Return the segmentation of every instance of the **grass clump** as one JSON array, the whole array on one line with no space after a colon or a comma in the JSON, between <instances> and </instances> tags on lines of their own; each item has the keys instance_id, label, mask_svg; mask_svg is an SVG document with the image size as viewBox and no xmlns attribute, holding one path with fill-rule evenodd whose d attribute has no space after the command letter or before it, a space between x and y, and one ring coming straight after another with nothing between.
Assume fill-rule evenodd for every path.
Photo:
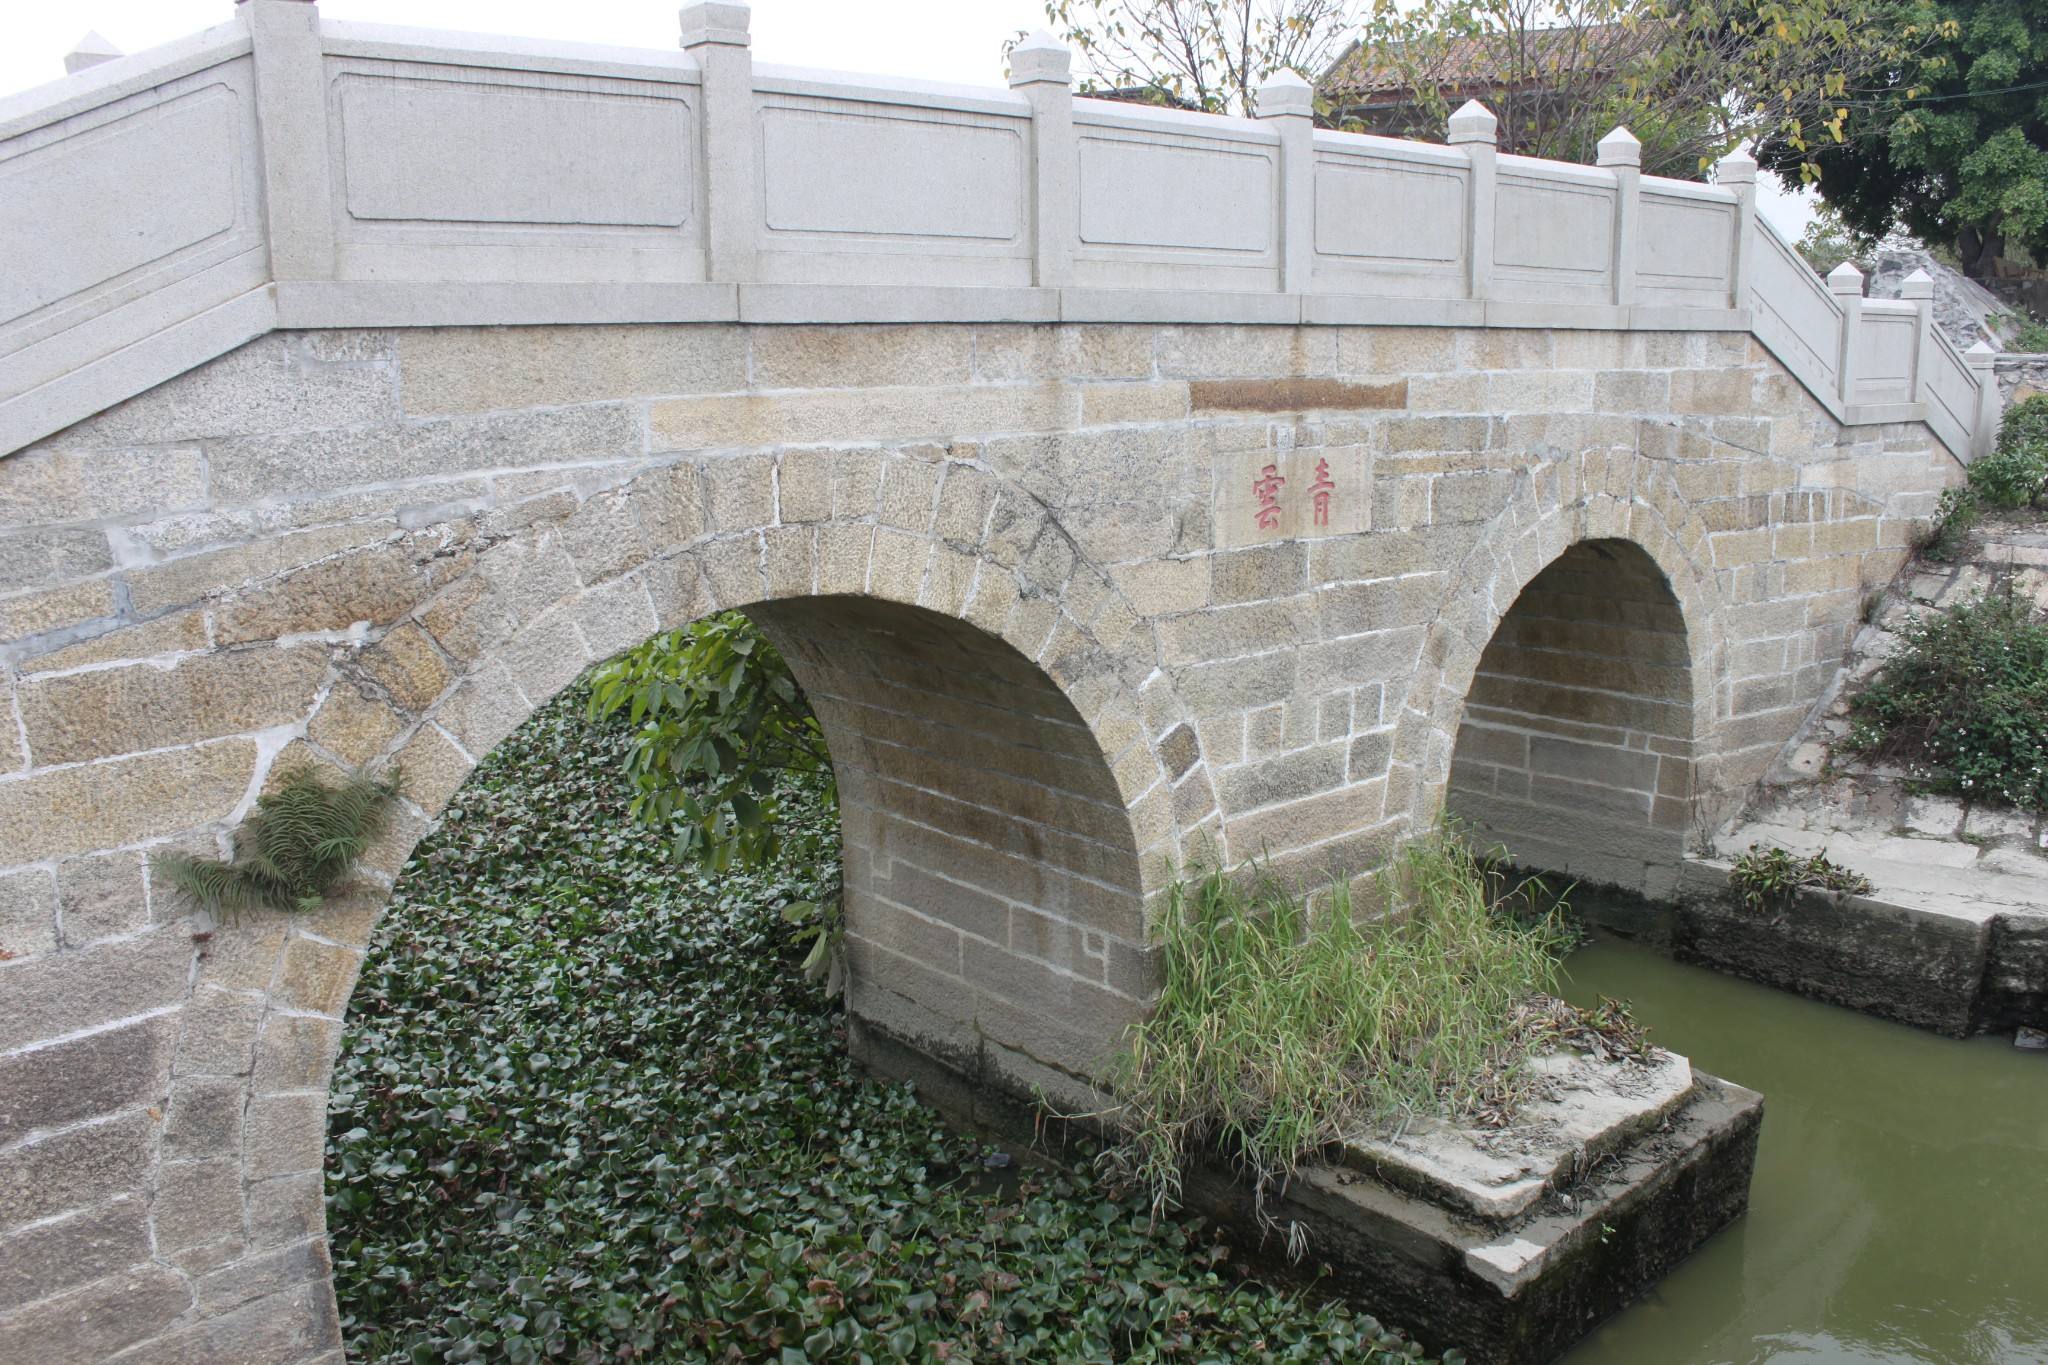
<instances>
[{"instance_id":1,"label":"grass clump","mask_svg":"<svg viewBox=\"0 0 2048 1365\"><path fill-rule=\"evenodd\" d=\"M1403 1114L1444 1113L1466 1117L1510 1099L1517 1068L1533 1043L1528 1002L1553 990L1567 934L1560 904L1544 914L1517 915L1534 903L1528 882L1509 892L1453 836L1440 835L1410 843L1380 880L1379 891L1393 913L1361 921L1339 883L1318 913L1287 886L1253 868L1237 877L1218 870L1175 886L1162 924L1165 985L1154 1015L1136 1030L1118 1083L1128 1141L1115 1158L1165 1208L1177 1201L1183 1164L1196 1149L1211 1145L1237 1158L1264 1190L1346 1135Z\"/></svg>"},{"instance_id":2,"label":"grass clump","mask_svg":"<svg viewBox=\"0 0 2048 1365\"><path fill-rule=\"evenodd\" d=\"M233 858L223 861L170 852L156 856L155 867L196 904L226 919L254 909L301 911L316 908L343 879L382 828L400 789L397 771L381 780L359 771L332 785L309 765L287 773L275 789L259 797L255 807L233 832Z\"/></svg>"},{"instance_id":3,"label":"grass clump","mask_svg":"<svg viewBox=\"0 0 2048 1365\"><path fill-rule=\"evenodd\" d=\"M1873 682L1854 701L1850 742L1855 748L1878 759L1901 764L1925 789L2034 810L2048 809L2048 627L2026 599L2009 590L1986 594L1948 610L1910 621L1900 628L1900 645Z\"/></svg>"},{"instance_id":4,"label":"grass clump","mask_svg":"<svg viewBox=\"0 0 2048 1365\"><path fill-rule=\"evenodd\" d=\"M328 1226L349 1359L371 1365L432 1361L538 1362L1339 1361L1387 1365L1421 1358L1419 1348L1367 1316L1245 1278L1212 1229L1148 1217L1145 1204L1094 1175L1024 1171L919 1105L908 1086L878 1084L851 1063L837 999L793 969L810 942L780 911L837 885L833 811L814 786L780 788L787 840L764 862L717 874L672 860L671 836L631 817L632 786L616 777L637 733L628 718L586 719L587 690L571 687L484 760L404 869L352 1000L332 1089L327 1158Z\"/></svg>"}]
</instances>

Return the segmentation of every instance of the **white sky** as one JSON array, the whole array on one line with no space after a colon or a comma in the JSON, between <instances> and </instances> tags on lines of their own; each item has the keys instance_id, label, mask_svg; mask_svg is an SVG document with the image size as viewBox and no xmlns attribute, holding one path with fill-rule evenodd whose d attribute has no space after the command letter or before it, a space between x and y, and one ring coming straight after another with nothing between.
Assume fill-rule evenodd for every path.
<instances>
[{"instance_id":1,"label":"white sky","mask_svg":"<svg viewBox=\"0 0 2048 1365\"><path fill-rule=\"evenodd\" d=\"M754 0L751 25L756 60L973 84L1001 85L1003 43L1016 32L1045 25L1041 0ZM0 96L63 77L62 58L88 30L95 30L129 54L226 21L233 16L233 0L0 0ZM322 0L320 11L328 18L670 49L678 41L678 0ZM1799 236L1811 215L1810 196L1785 194L1765 175L1760 180L1760 210L1782 230Z\"/></svg>"}]
</instances>

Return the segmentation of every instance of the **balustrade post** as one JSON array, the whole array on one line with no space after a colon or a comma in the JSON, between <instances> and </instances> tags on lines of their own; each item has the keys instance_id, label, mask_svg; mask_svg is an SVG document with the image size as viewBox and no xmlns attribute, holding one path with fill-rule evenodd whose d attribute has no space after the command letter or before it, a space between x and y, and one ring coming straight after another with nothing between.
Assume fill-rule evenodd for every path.
<instances>
[{"instance_id":1,"label":"balustrade post","mask_svg":"<svg viewBox=\"0 0 2048 1365\"><path fill-rule=\"evenodd\" d=\"M1981 339L1964 352L1964 359L1978 386L1976 417L1971 437L1973 459L1990 453L1994 445L2002 413L1995 372L1996 351Z\"/></svg>"},{"instance_id":2,"label":"balustrade post","mask_svg":"<svg viewBox=\"0 0 2048 1365\"><path fill-rule=\"evenodd\" d=\"M1729 189L1735 194L1736 208L1730 264L1730 306L1738 310L1751 306L1751 285L1757 248L1755 238L1757 231L1757 163L1747 155L1735 153L1722 158L1715 166L1715 184Z\"/></svg>"},{"instance_id":3,"label":"balustrade post","mask_svg":"<svg viewBox=\"0 0 2048 1365\"><path fill-rule=\"evenodd\" d=\"M1639 140L1624 127L1618 126L1597 143L1597 164L1616 176L1616 190L1611 267L1613 274L1612 299L1617 306L1626 308L1633 304L1638 263L1641 146Z\"/></svg>"},{"instance_id":4,"label":"balustrade post","mask_svg":"<svg viewBox=\"0 0 2048 1365\"><path fill-rule=\"evenodd\" d=\"M1924 269L1916 269L1901 282L1901 298L1914 303L1918 317L1914 345L1911 396L1913 402L1924 405L1928 396L1928 370L1934 344L1933 331L1933 304L1934 282Z\"/></svg>"},{"instance_id":5,"label":"balustrade post","mask_svg":"<svg viewBox=\"0 0 2048 1365\"><path fill-rule=\"evenodd\" d=\"M66 74L74 74L105 62L119 59L124 53L96 30L87 32L63 59Z\"/></svg>"},{"instance_id":6,"label":"balustrade post","mask_svg":"<svg viewBox=\"0 0 2048 1365\"><path fill-rule=\"evenodd\" d=\"M1314 198L1313 91L1309 83L1296 72L1282 68L1267 77L1256 90L1256 117L1273 124L1280 140L1279 185L1279 220L1281 227L1281 291L1300 295L1311 289L1314 243Z\"/></svg>"},{"instance_id":7,"label":"balustrade post","mask_svg":"<svg viewBox=\"0 0 2048 1365\"><path fill-rule=\"evenodd\" d=\"M1863 293L1864 275L1850 262L1844 261L1827 276L1826 281L1829 290L1843 314L1843 332L1837 360L1838 376L1838 396L1845 409L1853 402L1857 352L1864 301Z\"/></svg>"},{"instance_id":8,"label":"balustrade post","mask_svg":"<svg viewBox=\"0 0 2048 1365\"><path fill-rule=\"evenodd\" d=\"M703 210L706 226L707 278L719 283L744 283L753 279L758 242L756 198L756 156L753 129L754 94L749 32L750 6L737 0L703 0L680 9L680 46L694 57L701 71L699 117L707 202Z\"/></svg>"},{"instance_id":9,"label":"balustrade post","mask_svg":"<svg viewBox=\"0 0 2048 1365\"><path fill-rule=\"evenodd\" d=\"M1073 100L1070 50L1047 31L1039 30L1019 41L1009 54L1009 85L1021 93L1032 108L1031 179L1034 283L1043 288L1058 288L1071 284L1074 249L1078 236L1078 146L1073 123Z\"/></svg>"},{"instance_id":10,"label":"balustrade post","mask_svg":"<svg viewBox=\"0 0 2048 1365\"><path fill-rule=\"evenodd\" d=\"M1463 150L1471 167L1467 203L1467 297L1483 300L1490 294L1494 259L1496 165L1498 146L1498 118L1478 100L1468 100L1448 120L1447 143Z\"/></svg>"},{"instance_id":11,"label":"balustrade post","mask_svg":"<svg viewBox=\"0 0 2048 1365\"><path fill-rule=\"evenodd\" d=\"M332 207L324 62L317 5L307 0L237 0L251 37L265 224L273 280L331 280L335 271L335 230Z\"/></svg>"}]
</instances>

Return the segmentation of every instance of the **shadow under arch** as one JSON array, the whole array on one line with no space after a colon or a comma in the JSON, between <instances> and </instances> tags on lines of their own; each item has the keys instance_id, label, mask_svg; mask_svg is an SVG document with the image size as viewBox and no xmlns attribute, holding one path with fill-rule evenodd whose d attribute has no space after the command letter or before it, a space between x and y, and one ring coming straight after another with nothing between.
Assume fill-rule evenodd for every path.
<instances>
[{"instance_id":1,"label":"shadow under arch","mask_svg":"<svg viewBox=\"0 0 2048 1365\"><path fill-rule=\"evenodd\" d=\"M1027 1098L1035 1089L1079 1097L1153 993L1154 958L1146 949L1143 877L1131 817L1096 735L1048 673L1009 644L953 616L871 597L826 595L775 599L744 608L786 657L819 716L838 780L844 870L849 1013L856 1055L901 1068L900 1048L943 1065L960 1080Z\"/></svg>"},{"instance_id":2,"label":"shadow under arch","mask_svg":"<svg viewBox=\"0 0 2048 1365\"><path fill-rule=\"evenodd\" d=\"M1697 787L1698 713L1693 655L1684 609L1666 574L1641 546L1621 538L1591 538L1571 544L1528 581L1502 616L1477 663L1453 742L1445 806L1479 844L1504 846L1515 864L1653 896L1667 896L1675 889Z\"/></svg>"}]
</instances>

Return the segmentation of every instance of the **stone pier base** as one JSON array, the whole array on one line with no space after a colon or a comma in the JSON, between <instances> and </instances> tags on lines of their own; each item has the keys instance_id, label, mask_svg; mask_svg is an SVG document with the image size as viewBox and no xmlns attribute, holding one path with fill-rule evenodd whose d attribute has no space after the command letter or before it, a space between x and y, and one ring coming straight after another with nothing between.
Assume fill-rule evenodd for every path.
<instances>
[{"instance_id":1,"label":"stone pier base","mask_svg":"<svg viewBox=\"0 0 2048 1365\"><path fill-rule=\"evenodd\" d=\"M1308 1255L1298 1266L1287 1261L1280 1237L1261 1221L1251 1185L1221 1162L1190 1169L1183 1189L1186 1209L1228 1228L1265 1278L1282 1283L1316 1278L1316 1292L1339 1292L1360 1308L1416 1336L1434 1354L1456 1346L1473 1365L1543 1365L1649 1288L1708 1239L1745 1213L1763 1112L1760 1094L1694 1071L1690 1088L1676 1104L1660 1101L1646 1128L1588 1141L1581 1150L1598 1157L1568 1179L1546 1183L1512 1215L1482 1216L1469 1204L1452 1209L1434 1175L1393 1184L1346 1165L1305 1169L1279 1197L1267 1194L1265 1213L1282 1226L1297 1222L1308 1235ZM1073 1123L1051 1121L1028 1099L966 1076L858 1017L849 1020L853 1055L875 1074L914 1083L923 1101L970 1130L1060 1160Z\"/></svg>"}]
</instances>

